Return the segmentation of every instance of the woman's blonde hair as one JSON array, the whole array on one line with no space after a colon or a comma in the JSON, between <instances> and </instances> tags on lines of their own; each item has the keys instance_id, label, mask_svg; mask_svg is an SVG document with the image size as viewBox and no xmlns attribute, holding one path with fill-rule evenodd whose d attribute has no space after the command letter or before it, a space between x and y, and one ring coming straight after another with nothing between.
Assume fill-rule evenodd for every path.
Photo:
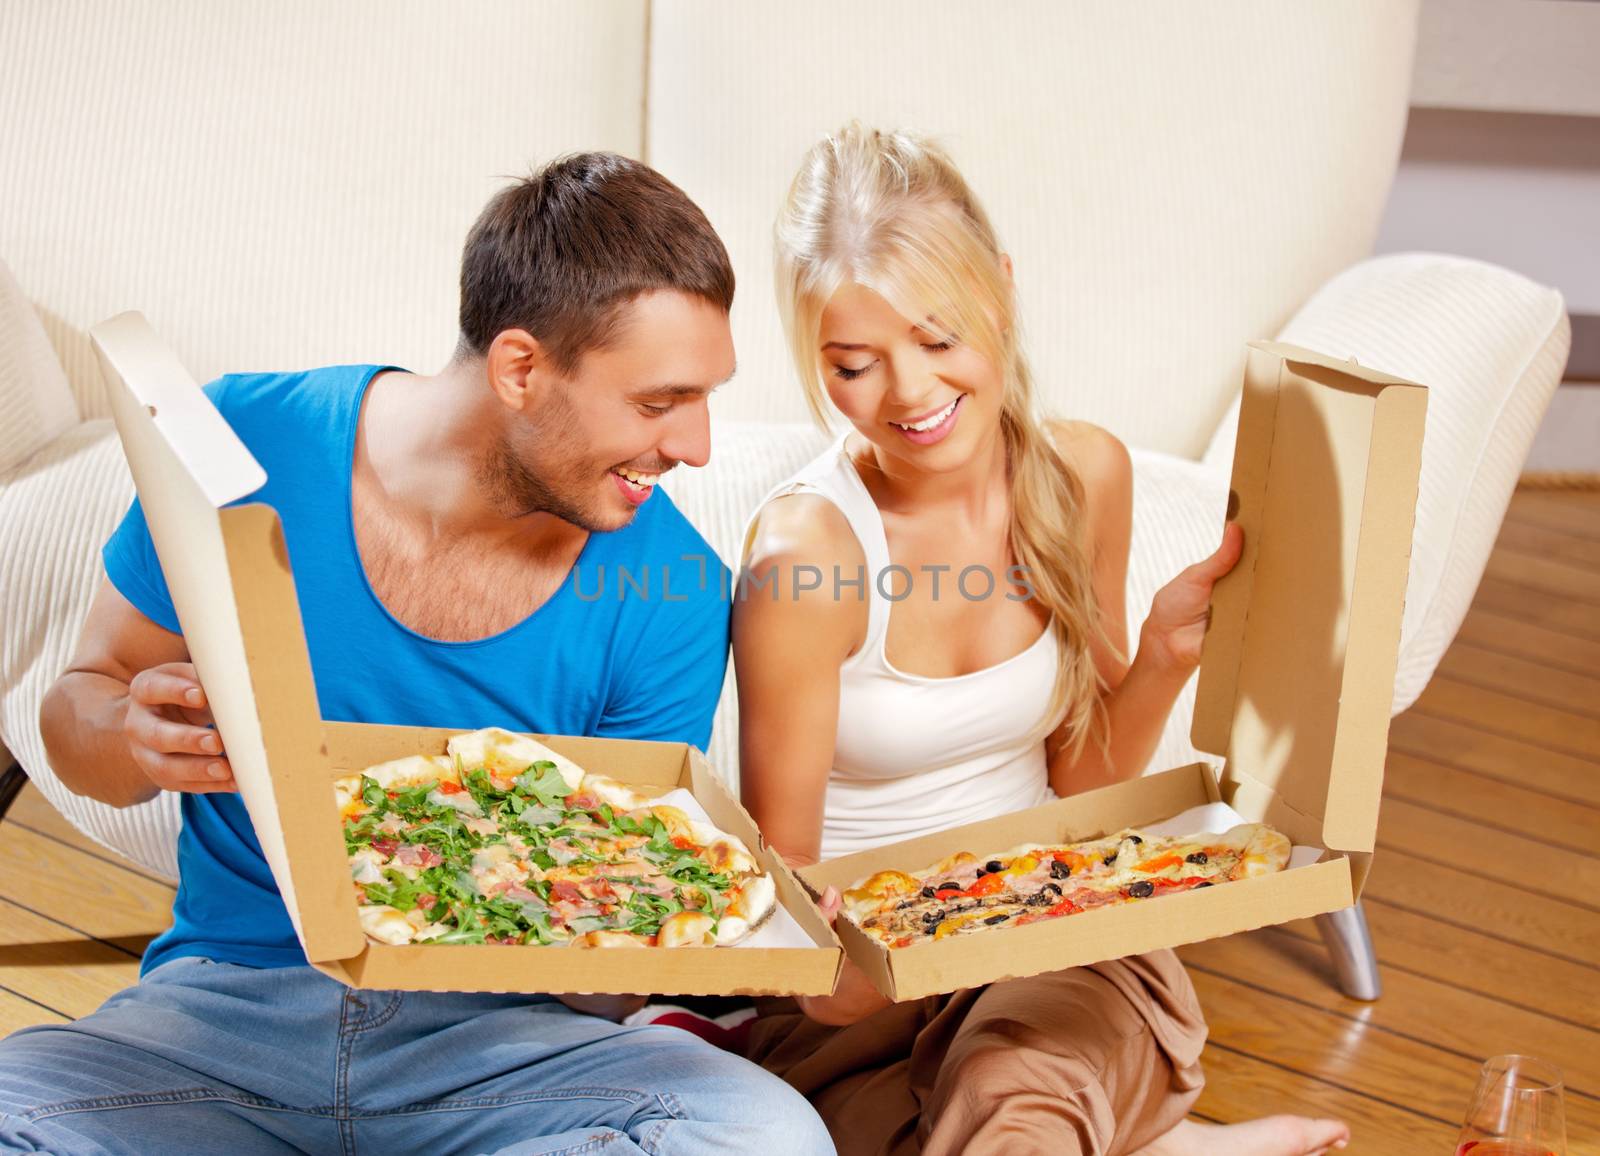
<instances>
[{"instance_id":1,"label":"woman's blonde hair","mask_svg":"<svg viewBox=\"0 0 1600 1156\"><path fill-rule=\"evenodd\" d=\"M805 156L775 227L776 291L790 349L813 414L825 428L830 424L819 344L822 312L837 289L852 282L868 288L940 337L970 345L1003 370L1001 425L1011 489L1010 544L1015 564L1024 566L1034 595L1050 613L1061 656L1049 709L1039 727L1040 738L1064 718L1074 758L1091 736L1106 751L1105 716L1090 639L1110 645L1097 615L1088 545L1084 532L1084 488L1076 471L1059 453L1039 411L1031 373L1021 347L1015 297L994 230L986 214L947 154L931 141L909 132L880 132L854 123L820 141Z\"/></svg>"}]
</instances>

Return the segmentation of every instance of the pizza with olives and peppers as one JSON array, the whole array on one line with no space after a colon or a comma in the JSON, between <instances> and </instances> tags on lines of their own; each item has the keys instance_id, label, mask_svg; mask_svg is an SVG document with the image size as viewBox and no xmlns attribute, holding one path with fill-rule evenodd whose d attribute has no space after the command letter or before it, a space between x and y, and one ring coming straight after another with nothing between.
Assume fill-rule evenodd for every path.
<instances>
[{"instance_id":1,"label":"pizza with olives and peppers","mask_svg":"<svg viewBox=\"0 0 1600 1156\"><path fill-rule=\"evenodd\" d=\"M984 860L967 852L956 853L933 868L914 874L890 870L863 879L842 895L842 910L848 918L875 940L894 948L978 932L993 927L1023 925L1108 905L1146 899L1283 870L1292 848L1286 836L1263 824L1241 824L1224 833L1161 838L1127 830L1095 840L1066 845L1026 845Z\"/></svg>"},{"instance_id":2,"label":"pizza with olives and peppers","mask_svg":"<svg viewBox=\"0 0 1600 1156\"><path fill-rule=\"evenodd\" d=\"M452 737L443 756L413 756L371 767L335 782L360 920L368 938L384 944L503 944L638 947L729 946L745 938L772 913L776 888L741 841L612 779L592 774L533 740L495 728Z\"/></svg>"}]
</instances>

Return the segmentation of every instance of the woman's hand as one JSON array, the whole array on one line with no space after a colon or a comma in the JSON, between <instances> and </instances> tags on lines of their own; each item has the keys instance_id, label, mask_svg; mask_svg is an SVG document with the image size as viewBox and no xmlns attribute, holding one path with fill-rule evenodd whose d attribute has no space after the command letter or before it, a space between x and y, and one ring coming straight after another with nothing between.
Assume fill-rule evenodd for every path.
<instances>
[{"instance_id":1,"label":"woman's hand","mask_svg":"<svg viewBox=\"0 0 1600 1156\"><path fill-rule=\"evenodd\" d=\"M1139 654L1163 667L1186 674L1198 666L1215 582L1233 569L1242 551L1243 531L1236 523L1228 522L1218 549L1210 557L1188 567L1156 594L1149 614L1142 628Z\"/></svg>"},{"instance_id":2,"label":"woman's hand","mask_svg":"<svg viewBox=\"0 0 1600 1156\"><path fill-rule=\"evenodd\" d=\"M878 992L859 968L847 958L844 963L834 994L817 997L800 996L797 1000L808 1018L827 1025L842 1026L857 1022L891 1005L891 1001ZM819 899L819 908L830 924L834 923L841 905L840 894L832 887L828 887Z\"/></svg>"}]
</instances>

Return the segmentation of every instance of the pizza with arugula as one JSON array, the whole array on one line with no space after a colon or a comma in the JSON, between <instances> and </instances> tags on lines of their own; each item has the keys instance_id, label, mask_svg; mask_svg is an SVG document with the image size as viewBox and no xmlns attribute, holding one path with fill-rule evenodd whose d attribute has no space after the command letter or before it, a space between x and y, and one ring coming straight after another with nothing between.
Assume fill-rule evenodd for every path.
<instances>
[{"instance_id":1,"label":"pizza with arugula","mask_svg":"<svg viewBox=\"0 0 1600 1156\"><path fill-rule=\"evenodd\" d=\"M615 780L591 774L532 739L493 728L451 737L444 756L412 756L374 766L335 782L361 925L370 939L387 944L502 944L637 947L729 946L747 937L776 907L775 887L741 841L668 805L660 804Z\"/></svg>"}]
</instances>

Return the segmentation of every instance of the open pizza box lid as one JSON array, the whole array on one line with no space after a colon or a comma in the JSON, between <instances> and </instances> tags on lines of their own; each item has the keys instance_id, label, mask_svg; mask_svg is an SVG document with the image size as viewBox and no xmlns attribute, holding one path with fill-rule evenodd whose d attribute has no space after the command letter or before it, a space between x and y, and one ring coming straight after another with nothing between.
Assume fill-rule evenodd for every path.
<instances>
[{"instance_id":1,"label":"open pizza box lid","mask_svg":"<svg viewBox=\"0 0 1600 1156\"><path fill-rule=\"evenodd\" d=\"M1358 894L1376 833L1414 519L1427 393L1420 385L1285 343L1253 342L1248 347L1229 501L1231 517L1244 529L1244 551L1234 570L1215 585L1199 677L1191 737L1196 748L1223 756L1222 797L1270 791L1288 809L1320 824L1323 847L1360 856L1355 885Z\"/></svg>"},{"instance_id":2,"label":"open pizza box lid","mask_svg":"<svg viewBox=\"0 0 1600 1156\"><path fill-rule=\"evenodd\" d=\"M550 736L539 739L575 762L654 792L689 787L717 827L741 837L774 878L780 902L812 946L645 951L579 951L475 945L393 946L369 943L360 925L333 783L339 774L412 753L442 753L450 730L324 722L320 714L285 541L277 512L265 504L236 504L262 487L267 474L183 366L139 313L117 315L90 330L105 372L112 409L175 608L258 839L310 963L353 986L467 991L744 993L823 994L831 991L843 956L836 937L786 866L764 846L749 816L720 783L701 753L683 744Z\"/></svg>"}]
</instances>

